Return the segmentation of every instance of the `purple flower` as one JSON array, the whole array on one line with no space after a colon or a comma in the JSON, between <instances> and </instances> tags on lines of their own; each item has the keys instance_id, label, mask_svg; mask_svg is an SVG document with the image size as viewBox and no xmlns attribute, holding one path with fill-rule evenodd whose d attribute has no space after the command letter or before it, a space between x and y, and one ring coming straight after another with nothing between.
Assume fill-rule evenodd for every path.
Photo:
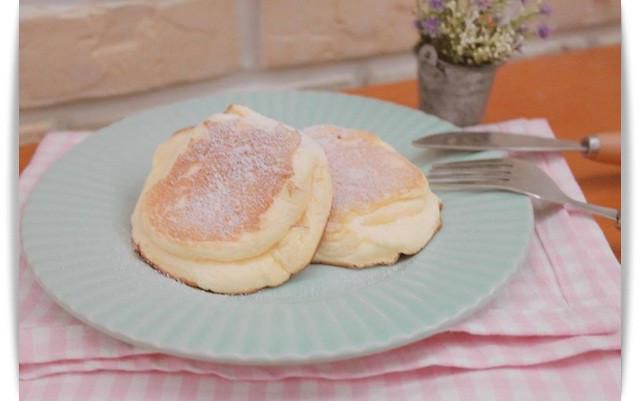
<instances>
[{"instance_id":1,"label":"purple flower","mask_svg":"<svg viewBox=\"0 0 640 401\"><path fill-rule=\"evenodd\" d=\"M550 36L551 32L551 28L545 24L540 24L537 29L537 33L539 37L543 39L547 39Z\"/></svg>"},{"instance_id":2,"label":"purple flower","mask_svg":"<svg viewBox=\"0 0 640 401\"><path fill-rule=\"evenodd\" d=\"M432 10L436 12L440 12L444 10L444 4L443 0L430 0L429 3L429 8Z\"/></svg>"},{"instance_id":3,"label":"purple flower","mask_svg":"<svg viewBox=\"0 0 640 401\"><path fill-rule=\"evenodd\" d=\"M545 3L541 5L539 9L539 12L544 15L551 15L553 11L553 9L551 5L547 3Z\"/></svg>"},{"instance_id":4,"label":"purple flower","mask_svg":"<svg viewBox=\"0 0 640 401\"><path fill-rule=\"evenodd\" d=\"M421 20L415 22L419 30L431 37L437 36L440 30L440 22L437 18L433 17L428 17L428 18Z\"/></svg>"},{"instance_id":5,"label":"purple flower","mask_svg":"<svg viewBox=\"0 0 640 401\"><path fill-rule=\"evenodd\" d=\"M474 0L474 1L476 5L480 10L484 10L488 8L491 2L490 0Z\"/></svg>"}]
</instances>

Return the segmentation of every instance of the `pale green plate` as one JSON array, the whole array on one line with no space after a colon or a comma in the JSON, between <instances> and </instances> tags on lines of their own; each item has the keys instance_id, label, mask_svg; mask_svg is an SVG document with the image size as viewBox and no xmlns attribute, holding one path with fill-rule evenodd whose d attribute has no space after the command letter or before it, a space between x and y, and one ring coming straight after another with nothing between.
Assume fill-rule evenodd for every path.
<instances>
[{"instance_id":1,"label":"pale green plate","mask_svg":"<svg viewBox=\"0 0 640 401\"><path fill-rule=\"evenodd\" d=\"M73 315L100 330L124 341L191 358L247 364L305 363L350 358L394 348L439 333L486 302L515 273L527 247L534 220L528 198L503 192L461 193L439 193L444 204L442 229L423 251L392 266L356 271L321 265L310 266L281 287L246 296L217 295L188 287L158 273L136 257L131 247L129 218L146 176L155 147L178 129L195 123L233 103L244 104L271 117L300 128L316 123L328 123L373 131L422 168L443 155L413 148L409 141L427 133L451 129L452 125L421 112L372 99L330 93L297 91L227 93L157 108L131 117L101 130L73 149L48 171L30 197L23 220L23 243L29 263L45 291ZM447 156L461 159L470 155Z\"/></svg>"}]
</instances>

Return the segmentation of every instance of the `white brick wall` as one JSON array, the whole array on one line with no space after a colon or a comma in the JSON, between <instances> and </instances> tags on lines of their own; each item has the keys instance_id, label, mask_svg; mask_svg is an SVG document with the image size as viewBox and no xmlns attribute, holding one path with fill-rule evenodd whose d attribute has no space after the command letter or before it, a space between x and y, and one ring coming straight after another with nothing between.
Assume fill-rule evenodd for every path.
<instances>
[{"instance_id":1,"label":"white brick wall","mask_svg":"<svg viewBox=\"0 0 640 401\"><path fill-rule=\"evenodd\" d=\"M63 102L74 99L109 96L149 89L176 83L202 80L238 70L240 66L239 45L235 0L189 0L178 2L173 1L109 3L104 2L85 4L69 10L51 8L49 13L34 7L23 7L20 28L20 104L23 109Z\"/></svg>"},{"instance_id":2,"label":"white brick wall","mask_svg":"<svg viewBox=\"0 0 640 401\"><path fill-rule=\"evenodd\" d=\"M29 134L20 138L23 143L36 139L41 132L36 127L92 128L106 124L131 112L158 104L232 88L295 87L333 89L413 78L415 74L415 61L409 50L418 36L412 26L414 0L58 0L22 0L20 13L20 95L21 123ZM619 2L614 0L553 0L556 11L552 21L557 31L550 42L530 42L524 55L529 55L619 41Z\"/></svg>"}]
</instances>

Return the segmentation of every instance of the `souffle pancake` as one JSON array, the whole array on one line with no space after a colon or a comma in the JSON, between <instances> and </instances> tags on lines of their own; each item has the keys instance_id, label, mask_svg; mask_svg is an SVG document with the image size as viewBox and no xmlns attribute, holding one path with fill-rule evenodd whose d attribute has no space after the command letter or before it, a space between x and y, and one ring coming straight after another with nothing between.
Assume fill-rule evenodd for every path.
<instances>
[{"instance_id":1,"label":"souffle pancake","mask_svg":"<svg viewBox=\"0 0 640 401\"><path fill-rule=\"evenodd\" d=\"M327 160L321 147L313 140L293 128L263 116L243 106L232 105L223 113L213 115L198 125L178 131L158 147L154 155L151 168L131 218L133 243L136 250L144 260L157 269L174 278L195 287L223 294L242 294L280 285L309 264L316 250L326 224L331 207L333 190Z\"/></svg>"},{"instance_id":2,"label":"souffle pancake","mask_svg":"<svg viewBox=\"0 0 640 401\"><path fill-rule=\"evenodd\" d=\"M395 263L401 254L410 255L417 253L428 243L441 226L441 202L431 190L422 171L374 134L330 125L319 125L303 129L303 134L313 139L322 146L328 159L334 190L333 207L322 239L313 260L317 262L353 268Z\"/></svg>"}]
</instances>

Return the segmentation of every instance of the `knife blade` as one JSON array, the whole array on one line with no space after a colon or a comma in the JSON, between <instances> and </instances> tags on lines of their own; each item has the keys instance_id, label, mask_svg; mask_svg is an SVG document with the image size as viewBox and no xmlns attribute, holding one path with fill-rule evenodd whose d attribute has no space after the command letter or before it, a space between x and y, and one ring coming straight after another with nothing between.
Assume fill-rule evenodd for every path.
<instances>
[{"instance_id":1,"label":"knife blade","mask_svg":"<svg viewBox=\"0 0 640 401\"><path fill-rule=\"evenodd\" d=\"M553 152L578 151L590 159L598 162L621 165L621 136L619 132L613 132L596 134L585 137L580 142L504 132L486 131L453 131L430 135L411 141L415 147L448 150L471 151L494 150L501 150L523 152Z\"/></svg>"},{"instance_id":2,"label":"knife blade","mask_svg":"<svg viewBox=\"0 0 640 401\"><path fill-rule=\"evenodd\" d=\"M502 132L482 131L478 132L466 131L460 131L458 132L445 132L426 136L415 140L411 143L416 147L425 148L451 150L471 151L494 150L505 150L523 152L558 151L577 151L589 153L589 145L586 140L581 143L573 141L563 140Z\"/></svg>"}]
</instances>

